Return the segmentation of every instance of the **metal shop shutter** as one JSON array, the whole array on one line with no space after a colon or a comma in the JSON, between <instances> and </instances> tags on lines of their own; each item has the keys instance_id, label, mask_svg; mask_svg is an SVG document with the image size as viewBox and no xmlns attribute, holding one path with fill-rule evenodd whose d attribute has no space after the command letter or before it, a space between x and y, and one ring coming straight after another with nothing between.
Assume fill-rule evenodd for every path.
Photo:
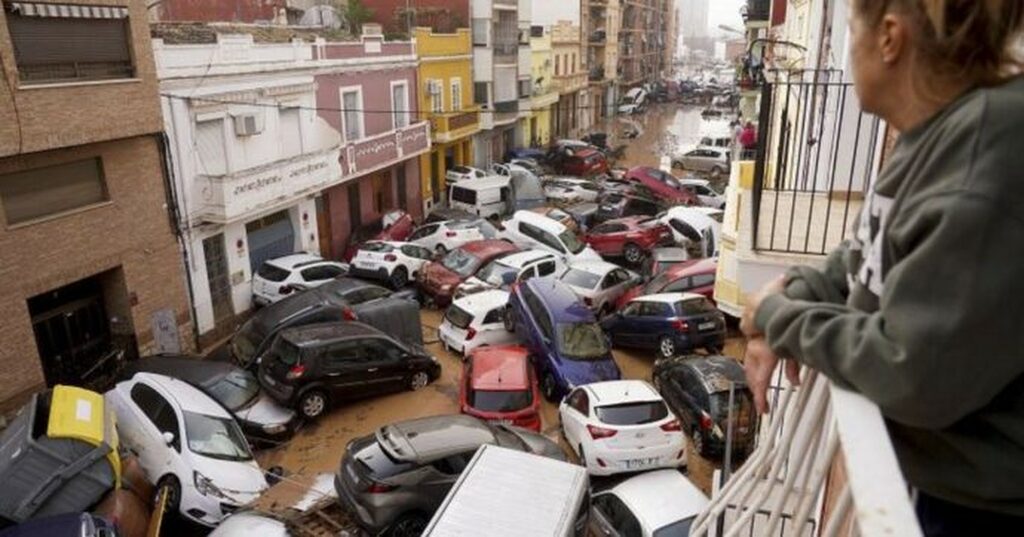
<instances>
[{"instance_id":1,"label":"metal shop shutter","mask_svg":"<svg viewBox=\"0 0 1024 537\"><path fill-rule=\"evenodd\" d=\"M294 230L287 211L281 211L246 224L251 269L254 273L264 261L294 253L295 241Z\"/></svg>"}]
</instances>

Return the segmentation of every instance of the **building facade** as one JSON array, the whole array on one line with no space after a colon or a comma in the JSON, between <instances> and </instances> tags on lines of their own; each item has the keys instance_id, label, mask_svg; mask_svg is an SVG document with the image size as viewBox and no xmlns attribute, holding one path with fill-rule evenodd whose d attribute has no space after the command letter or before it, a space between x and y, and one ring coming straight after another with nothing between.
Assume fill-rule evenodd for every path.
<instances>
[{"instance_id":1,"label":"building facade","mask_svg":"<svg viewBox=\"0 0 1024 537\"><path fill-rule=\"evenodd\" d=\"M590 126L590 107L588 85L588 69L581 40L578 11L575 22L560 20L552 28L552 47L555 60L555 71L554 75L555 87L559 94L559 99L554 108L553 127L556 137L575 137Z\"/></svg>"},{"instance_id":2,"label":"building facade","mask_svg":"<svg viewBox=\"0 0 1024 537\"><path fill-rule=\"evenodd\" d=\"M667 27L665 6L670 2L666 0L622 0L621 29L619 40L619 61L617 71L618 78L624 88L629 88L642 84L656 81L662 76L664 68L663 64L665 41L667 37Z\"/></svg>"},{"instance_id":3,"label":"building facade","mask_svg":"<svg viewBox=\"0 0 1024 537\"><path fill-rule=\"evenodd\" d=\"M414 35L419 62L418 74L419 118L429 122L431 128L432 150L420 157L421 187L425 213L434 205L441 202L445 191L445 174L448 169L458 165L473 165L472 137L480 131L479 106L473 103L472 88L472 55L471 34L469 28L459 28L453 33L436 33L429 28L415 28Z\"/></svg>"},{"instance_id":4,"label":"building facade","mask_svg":"<svg viewBox=\"0 0 1024 537\"><path fill-rule=\"evenodd\" d=\"M87 384L105 356L118 348L130 353L190 351L193 339L179 245L166 208L171 205L165 187L163 128L145 6L142 1L110 1L70 5L48 1L4 3L0 13L0 60L4 82L0 87L0 248L5 262L0 263L0 316L3 320L0 336L0 413L19 406L31 393L55 384Z\"/></svg>"},{"instance_id":5,"label":"building facade","mask_svg":"<svg viewBox=\"0 0 1024 537\"><path fill-rule=\"evenodd\" d=\"M620 14L620 0L584 0L582 9L583 19L583 40L585 41L591 106L589 111L592 123L596 123L614 115L619 97L619 84L617 78L617 69L619 58L619 31L621 27Z\"/></svg>"},{"instance_id":6,"label":"building facade","mask_svg":"<svg viewBox=\"0 0 1024 537\"><path fill-rule=\"evenodd\" d=\"M530 45L531 53L531 84L532 88L531 107L534 115L531 119L531 145L546 146L552 141L552 108L559 98L559 94L555 88L553 80L554 74L554 59L552 47L550 30L540 25L533 25L531 29Z\"/></svg>"},{"instance_id":7,"label":"building facade","mask_svg":"<svg viewBox=\"0 0 1024 537\"><path fill-rule=\"evenodd\" d=\"M371 20L381 25L385 34L402 34L411 35L419 27L429 27L440 33L453 33L459 28L467 28L470 22L469 0L363 0L363 4L371 10Z\"/></svg>"}]
</instances>

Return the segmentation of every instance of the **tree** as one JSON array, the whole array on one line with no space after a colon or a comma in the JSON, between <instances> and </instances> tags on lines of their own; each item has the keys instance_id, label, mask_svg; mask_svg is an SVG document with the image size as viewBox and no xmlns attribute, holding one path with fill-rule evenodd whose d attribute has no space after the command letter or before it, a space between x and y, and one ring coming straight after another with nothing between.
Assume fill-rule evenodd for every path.
<instances>
[{"instance_id":1,"label":"tree","mask_svg":"<svg viewBox=\"0 0 1024 537\"><path fill-rule=\"evenodd\" d=\"M371 20L373 16L373 10L367 7L362 0L348 0L344 13L353 34L357 35L361 34L363 24Z\"/></svg>"}]
</instances>

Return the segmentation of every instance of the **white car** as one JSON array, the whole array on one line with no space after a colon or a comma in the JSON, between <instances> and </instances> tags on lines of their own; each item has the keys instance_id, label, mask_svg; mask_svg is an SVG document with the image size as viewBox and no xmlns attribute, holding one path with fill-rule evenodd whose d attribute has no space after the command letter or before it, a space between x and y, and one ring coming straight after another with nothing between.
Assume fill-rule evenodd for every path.
<instances>
[{"instance_id":1,"label":"white car","mask_svg":"<svg viewBox=\"0 0 1024 537\"><path fill-rule=\"evenodd\" d=\"M438 329L439 339L444 347L465 356L478 346L510 344L518 341L515 335L506 330L503 323L504 312L508 299L508 292L501 290L489 290L455 299L446 311L444 319Z\"/></svg>"},{"instance_id":2,"label":"white car","mask_svg":"<svg viewBox=\"0 0 1024 537\"><path fill-rule=\"evenodd\" d=\"M729 150L724 148L704 146L700 146L671 159L673 167L679 167L689 170L709 173L714 178L720 177L727 173L730 167Z\"/></svg>"},{"instance_id":3,"label":"white car","mask_svg":"<svg viewBox=\"0 0 1024 537\"><path fill-rule=\"evenodd\" d=\"M293 535L288 530L286 525L282 522L270 517L264 516L255 511L243 511L225 518L222 523L218 525L208 537L290 537Z\"/></svg>"},{"instance_id":4,"label":"white car","mask_svg":"<svg viewBox=\"0 0 1024 537\"><path fill-rule=\"evenodd\" d=\"M469 242L496 238L498 231L494 225L482 218L450 220L425 224L415 229L408 239L409 242L425 247L438 254L455 249Z\"/></svg>"},{"instance_id":5,"label":"white car","mask_svg":"<svg viewBox=\"0 0 1024 537\"><path fill-rule=\"evenodd\" d=\"M710 182L704 179L683 178L678 181L685 187L692 188L697 195L702 204L707 207L720 210L724 208L726 201L724 196L711 188Z\"/></svg>"},{"instance_id":6,"label":"white car","mask_svg":"<svg viewBox=\"0 0 1024 537\"><path fill-rule=\"evenodd\" d=\"M522 249L542 249L556 254L564 258L568 262L591 260L599 261L603 258L588 245L579 239L574 232L561 223L531 211L520 210L515 212L511 218L503 222L503 228L499 233L498 237L509 241Z\"/></svg>"},{"instance_id":7,"label":"white car","mask_svg":"<svg viewBox=\"0 0 1024 537\"><path fill-rule=\"evenodd\" d=\"M596 493L592 498L589 524L592 535L616 535L636 537L676 537L690 535L691 527L697 516L707 508L710 500L691 481L676 470L658 470L640 474L625 480L608 490Z\"/></svg>"},{"instance_id":8,"label":"white car","mask_svg":"<svg viewBox=\"0 0 1024 537\"><path fill-rule=\"evenodd\" d=\"M719 209L676 206L657 216L658 220L672 229L673 238L677 244L686 244L699 245L700 254L704 257L714 257L718 255L721 241L721 216L724 212Z\"/></svg>"},{"instance_id":9,"label":"white car","mask_svg":"<svg viewBox=\"0 0 1024 537\"><path fill-rule=\"evenodd\" d=\"M387 281L393 289L399 290L415 278L423 264L433 259L434 252L426 247L407 242L379 241L369 241L360 246L350 265L349 273L354 276Z\"/></svg>"},{"instance_id":10,"label":"white car","mask_svg":"<svg viewBox=\"0 0 1024 537\"><path fill-rule=\"evenodd\" d=\"M592 475L607 475L660 468L674 468L685 464L685 440L680 423L670 411L657 391L648 382L637 380L619 380L587 384L573 389L558 407L563 434L579 459Z\"/></svg>"},{"instance_id":11,"label":"white car","mask_svg":"<svg viewBox=\"0 0 1024 537\"><path fill-rule=\"evenodd\" d=\"M587 202L596 202L602 190L598 184L590 180L572 177L555 177L544 182L544 187L545 196L550 200L566 203Z\"/></svg>"},{"instance_id":12,"label":"white car","mask_svg":"<svg viewBox=\"0 0 1024 537\"><path fill-rule=\"evenodd\" d=\"M104 396L116 415L119 436L123 446L136 456L149 481L168 491L167 506L168 511L178 511L186 518L207 526L214 526L238 507L255 500L268 486L262 471L255 461L242 432L232 417L219 403L187 383L166 376L149 373L137 373L130 379L119 383Z\"/></svg>"},{"instance_id":13,"label":"white car","mask_svg":"<svg viewBox=\"0 0 1024 537\"><path fill-rule=\"evenodd\" d=\"M305 253L299 253L264 261L252 276L252 294L254 303L258 306L263 306L276 302L297 291L321 285L347 273L347 264L325 260L319 256Z\"/></svg>"},{"instance_id":14,"label":"white car","mask_svg":"<svg viewBox=\"0 0 1024 537\"><path fill-rule=\"evenodd\" d=\"M640 276L617 265L604 261L587 261L571 263L569 267L558 279L567 284L592 310L600 316L611 313L618 298L641 280Z\"/></svg>"},{"instance_id":15,"label":"white car","mask_svg":"<svg viewBox=\"0 0 1024 537\"><path fill-rule=\"evenodd\" d=\"M565 265L560 256L548 251L535 249L513 253L493 260L479 269L477 273L458 286L455 291L456 298L491 289L502 289L507 291L513 283L522 281L535 276L557 276L565 271Z\"/></svg>"},{"instance_id":16,"label":"white car","mask_svg":"<svg viewBox=\"0 0 1024 537\"><path fill-rule=\"evenodd\" d=\"M463 180L483 178L492 175L484 170L477 168L465 166L454 166L446 171L445 178L448 185L456 183Z\"/></svg>"}]
</instances>

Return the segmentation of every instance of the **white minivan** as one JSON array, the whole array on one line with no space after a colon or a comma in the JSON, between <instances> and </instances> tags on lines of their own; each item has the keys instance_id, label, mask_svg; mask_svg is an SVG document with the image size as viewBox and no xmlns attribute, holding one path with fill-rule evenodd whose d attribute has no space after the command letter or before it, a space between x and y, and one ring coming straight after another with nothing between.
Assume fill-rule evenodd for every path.
<instances>
[{"instance_id":1,"label":"white minivan","mask_svg":"<svg viewBox=\"0 0 1024 537\"><path fill-rule=\"evenodd\" d=\"M511 218L503 222L503 229L499 231L498 237L509 241L523 249L538 249L555 253L567 261L571 262L592 260L597 261L603 260L599 254L588 245L579 239L574 232L561 223L534 212L521 210L515 212Z\"/></svg>"},{"instance_id":2,"label":"white minivan","mask_svg":"<svg viewBox=\"0 0 1024 537\"><path fill-rule=\"evenodd\" d=\"M529 209L541 206L545 203L544 193L538 178L527 171L513 170L510 176L495 175L479 179L466 180L450 186L448 191L449 207L466 211L484 218L498 218L520 209Z\"/></svg>"}]
</instances>

